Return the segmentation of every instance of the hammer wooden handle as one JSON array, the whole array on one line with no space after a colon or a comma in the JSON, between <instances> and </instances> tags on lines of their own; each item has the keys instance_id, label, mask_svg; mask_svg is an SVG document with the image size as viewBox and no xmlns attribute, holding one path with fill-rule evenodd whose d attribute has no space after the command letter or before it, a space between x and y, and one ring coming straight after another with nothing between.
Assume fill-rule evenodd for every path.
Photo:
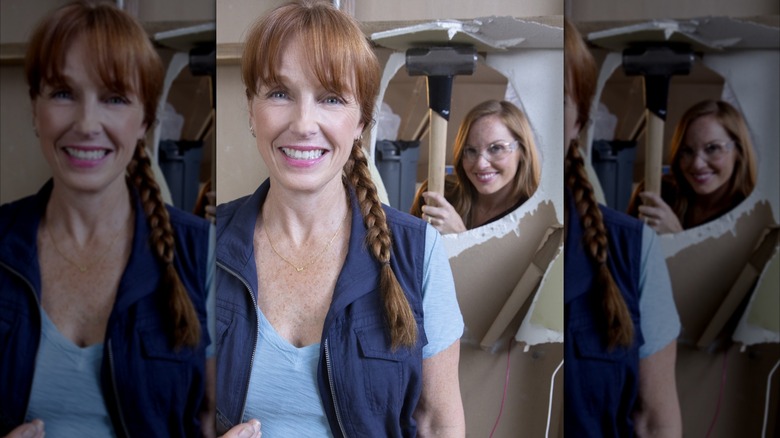
<instances>
[{"instance_id":1,"label":"hammer wooden handle","mask_svg":"<svg viewBox=\"0 0 780 438\"><path fill-rule=\"evenodd\" d=\"M430 132L429 141L428 186L428 190L440 194L444 194L446 146L448 121L432 109L430 112L430 124L431 128Z\"/></svg>"},{"instance_id":2,"label":"hammer wooden handle","mask_svg":"<svg viewBox=\"0 0 780 438\"><path fill-rule=\"evenodd\" d=\"M661 188L662 167L663 153L663 144L664 128L665 122L653 112L646 110L647 125L645 151L645 190L653 193L660 194Z\"/></svg>"}]
</instances>

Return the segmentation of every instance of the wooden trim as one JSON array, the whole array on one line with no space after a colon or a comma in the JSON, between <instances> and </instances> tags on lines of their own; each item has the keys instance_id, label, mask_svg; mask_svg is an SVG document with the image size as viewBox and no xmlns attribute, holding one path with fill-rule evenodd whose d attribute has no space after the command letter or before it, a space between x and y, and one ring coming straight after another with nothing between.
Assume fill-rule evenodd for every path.
<instances>
[{"instance_id":1,"label":"wooden trim","mask_svg":"<svg viewBox=\"0 0 780 438\"><path fill-rule=\"evenodd\" d=\"M217 52L216 56L217 60L217 64L236 64L240 63L243 51L244 43L222 43L217 45Z\"/></svg>"},{"instance_id":2,"label":"wooden trim","mask_svg":"<svg viewBox=\"0 0 780 438\"><path fill-rule=\"evenodd\" d=\"M0 45L0 65L23 65L24 62L27 44L25 43L5 43Z\"/></svg>"}]
</instances>

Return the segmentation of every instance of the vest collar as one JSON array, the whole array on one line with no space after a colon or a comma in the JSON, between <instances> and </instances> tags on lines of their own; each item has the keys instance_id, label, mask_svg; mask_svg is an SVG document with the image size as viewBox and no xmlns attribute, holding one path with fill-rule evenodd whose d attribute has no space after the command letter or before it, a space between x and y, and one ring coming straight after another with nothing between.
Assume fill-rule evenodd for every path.
<instances>
[{"instance_id":1,"label":"vest collar","mask_svg":"<svg viewBox=\"0 0 780 438\"><path fill-rule=\"evenodd\" d=\"M270 179L266 179L253 194L244 200L234 213L232 218L225 218L228 222L225 229L218 234L219 242L217 253L218 261L237 274L249 285L256 300L258 291L256 266L254 259L253 236L257 215L266 199L270 188ZM351 302L363 295L378 289L379 264L372 256L365 243L367 231L364 224L359 204L354 190L350 188L349 193L352 210L351 221L351 232L347 256L336 284L331 306L325 324L326 328L332 318Z\"/></svg>"},{"instance_id":2,"label":"vest collar","mask_svg":"<svg viewBox=\"0 0 780 438\"><path fill-rule=\"evenodd\" d=\"M0 248L0 258L29 282L40 301L41 289L41 279L37 251L37 238L38 230L53 188L53 181L49 180L36 195L19 201L17 219L11 224ZM150 231L137 191L131 188L131 196L134 203L134 228L131 254L120 281L114 311L121 311L138 299L155 290L162 270L148 242Z\"/></svg>"}]
</instances>

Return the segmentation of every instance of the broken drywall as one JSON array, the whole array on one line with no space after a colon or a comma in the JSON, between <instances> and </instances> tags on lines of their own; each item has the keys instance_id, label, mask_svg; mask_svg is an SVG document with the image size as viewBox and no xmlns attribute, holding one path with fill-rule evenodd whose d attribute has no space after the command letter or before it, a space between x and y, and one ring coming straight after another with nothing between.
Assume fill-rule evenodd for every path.
<instances>
[{"instance_id":1,"label":"broken drywall","mask_svg":"<svg viewBox=\"0 0 780 438\"><path fill-rule=\"evenodd\" d=\"M542 281L528 311L529 317L524 318L514 340L524 343L526 351L533 345L551 342L564 342L564 311L563 292L564 262L563 251L561 251L552 264Z\"/></svg>"},{"instance_id":2,"label":"broken drywall","mask_svg":"<svg viewBox=\"0 0 780 438\"><path fill-rule=\"evenodd\" d=\"M724 17L713 17L673 23L657 21L650 25L643 23L632 29L655 27L655 34L671 40L683 32L702 52L696 62L724 78L719 98L735 105L745 116L758 157L758 184L747 199L730 212L714 221L679 233L660 237L672 281L675 299L683 327L677 349L676 376L685 436L702 436L706 433L719 437L743 435L760 437L765 406L769 408L768 437L777 433L777 397L765 398L768 373L778 359L780 338L773 323L780 315L778 304L780 288L768 278L777 276L776 260L766 267L747 265L764 230L777 224L780 199L780 133L777 129L777 116L780 112L780 95L777 78L780 74L780 58L778 28ZM622 46L617 45L604 58L599 78L597 102L607 80L620 65ZM745 301L745 289L750 290L753 269L763 271L757 286ZM597 43L608 45L620 40L613 31L602 34L607 38ZM751 303L746 312L744 302ZM745 344L732 344L731 339Z\"/></svg>"},{"instance_id":3,"label":"broken drywall","mask_svg":"<svg viewBox=\"0 0 780 438\"><path fill-rule=\"evenodd\" d=\"M690 337L693 342L700 337L736 280L759 234L767 227L777 223L780 198L780 134L776 128L777 116L780 111L780 93L777 79L780 75L780 45L778 28L724 17L709 17L682 21L660 20L590 33L588 37L592 42L612 50L605 58L599 73L596 106L607 80L621 64L620 50L629 42L642 38L660 41L687 41L703 53L698 61L724 78L724 84L721 99L728 101L741 111L747 122L759 162L757 186L744 202L715 221L672 235L661 235L661 241L672 278L676 300L683 324L683 339Z\"/></svg>"},{"instance_id":4,"label":"broken drywall","mask_svg":"<svg viewBox=\"0 0 780 438\"><path fill-rule=\"evenodd\" d=\"M491 50L483 56L485 64L506 76L508 81L505 99L515 102L526 114L533 129L541 161L541 179L539 187L529 200L512 213L493 223L454 235L445 235L443 241L449 256L465 328L461 341L459 373L468 436L488 436L495 427L495 436L516 436L520 429L530 436L562 436L562 399L563 373L559 372L562 359L562 269L550 270L552 256L543 242L550 231L560 240L563 211L563 111L563 76L562 27L542 27L537 23L529 24L517 19L492 17L466 26L447 24L445 30L432 28L447 40L456 40L463 29L480 35L483 43L489 35ZM528 343L523 350L514 340L518 328L528 316L531 299L560 304L537 307L543 318L535 320L536 326L547 331L546 336L535 335L523 340ZM384 74L379 102L383 101L387 84L404 63L403 52L390 55ZM529 286L520 281L534 260L545 267L542 283L548 287ZM416 39L405 34L402 39L393 32L395 49L404 49ZM431 24L416 28L427 38L443 38L430 36ZM560 253L560 241L551 242L553 253ZM514 41L501 47L496 41ZM539 298L541 289L548 297ZM530 49L531 44L538 44L540 48Z\"/></svg>"},{"instance_id":5,"label":"broken drywall","mask_svg":"<svg viewBox=\"0 0 780 438\"><path fill-rule=\"evenodd\" d=\"M667 257L667 263L673 286L675 299L683 327L682 340L696 342L701 336L742 271L750 255L767 227L773 225L774 221L768 203L759 203L751 212L739 216L730 232L719 235L710 235L700 242L687 246L675 254Z\"/></svg>"},{"instance_id":6,"label":"broken drywall","mask_svg":"<svg viewBox=\"0 0 780 438\"><path fill-rule=\"evenodd\" d=\"M740 342L746 346L762 343L780 343L780 293L780 253L776 247L773 255L763 271L747 306L733 335L733 340Z\"/></svg>"}]
</instances>

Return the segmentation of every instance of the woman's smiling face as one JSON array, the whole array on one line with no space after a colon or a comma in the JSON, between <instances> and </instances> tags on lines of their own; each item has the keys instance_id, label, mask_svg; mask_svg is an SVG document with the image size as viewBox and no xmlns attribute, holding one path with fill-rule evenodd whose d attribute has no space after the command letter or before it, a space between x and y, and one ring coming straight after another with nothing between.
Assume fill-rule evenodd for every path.
<instances>
[{"instance_id":1,"label":"woman's smiling face","mask_svg":"<svg viewBox=\"0 0 780 438\"><path fill-rule=\"evenodd\" d=\"M680 167L686 180L691 186L695 193L700 196L724 193L728 190L728 184L734 171L737 153L732 140L724 128L713 115L707 115L694 120L688 127L680 149Z\"/></svg>"},{"instance_id":2,"label":"woman's smiling face","mask_svg":"<svg viewBox=\"0 0 780 438\"><path fill-rule=\"evenodd\" d=\"M91 68L92 59L87 52L86 38L82 36L74 40L66 55L62 74L64 84L42 84L40 93L33 102L34 124L39 137L43 153L51 168L55 183L75 190L93 192L100 191L112 184L123 184L126 168L131 160L138 140L143 138L146 130L144 122L144 107L139 97L132 92L121 94L109 89L98 77L96 71Z\"/></svg>"},{"instance_id":3,"label":"woman's smiling face","mask_svg":"<svg viewBox=\"0 0 780 438\"><path fill-rule=\"evenodd\" d=\"M462 159L462 165L470 181L481 195L492 195L505 189L511 191L511 185L519 166L520 152L517 146L511 152L502 158L489 161L484 157L488 154L483 150L491 144L501 143L507 145L513 143L515 139L511 132L503 123L498 115L489 115L479 119L473 123L466 140L466 147L472 147L482 153L473 161Z\"/></svg>"},{"instance_id":4,"label":"woman's smiling face","mask_svg":"<svg viewBox=\"0 0 780 438\"><path fill-rule=\"evenodd\" d=\"M351 93L339 95L326 89L317 79L300 40L296 39L290 42L284 52L278 72L279 84L261 84L250 102L250 123L255 133L258 150L269 169L272 181L289 190L315 192L332 183L341 184L342 169L349 158L354 140L360 136L363 128L360 118L360 107Z\"/></svg>"}]
</instances>

